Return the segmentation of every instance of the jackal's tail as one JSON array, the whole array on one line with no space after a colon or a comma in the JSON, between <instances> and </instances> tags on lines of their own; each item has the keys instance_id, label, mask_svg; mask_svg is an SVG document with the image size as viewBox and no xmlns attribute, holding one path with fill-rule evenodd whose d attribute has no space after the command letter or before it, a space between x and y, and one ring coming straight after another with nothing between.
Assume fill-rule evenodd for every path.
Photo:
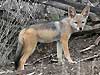
<instances>
[{"instance_id":1,"label":"jackal's tail","mask_svg":"<svg viewBox=\"0 0 100 75\"><path fill-rule=\"evenodd\" d=\"M15 64L15 68L17 71L18 65L19 67L19 62L22 55L22 50L23 46L19 41L17 48L16 54L15 57L15 62L14 60Z\"/></svg>"},{"instance_id":2,"label":"jackal's tail","mask_svg":"<svg viewBox=\"0 0 100 75\"><path fill-rule=\"evenodd\" d=\"M23 34L25 31L25 29L23 29L20 33L19 35L17 48L15 57L14 64L15 62L15 67L16 71L18 68L20 59L22 56L23 44L24 44L23 41L25 39L22 38Z\"/></svg>"}]
</instances>

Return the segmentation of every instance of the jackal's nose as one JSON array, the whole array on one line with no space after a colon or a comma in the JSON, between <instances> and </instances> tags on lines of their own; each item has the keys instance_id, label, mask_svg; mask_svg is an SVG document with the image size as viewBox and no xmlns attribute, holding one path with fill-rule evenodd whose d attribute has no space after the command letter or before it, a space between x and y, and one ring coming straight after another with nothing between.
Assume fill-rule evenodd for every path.
<instances>
[{"instance_id":1,"label":"jackal's nose","mask_svg":"<svg viewBox=\"0 0 100 75\"><path fill-rule=\"evenodd\" d=\"M81 26L79 29L80 30L82 30Z\"/></svg>"}]
</instances>

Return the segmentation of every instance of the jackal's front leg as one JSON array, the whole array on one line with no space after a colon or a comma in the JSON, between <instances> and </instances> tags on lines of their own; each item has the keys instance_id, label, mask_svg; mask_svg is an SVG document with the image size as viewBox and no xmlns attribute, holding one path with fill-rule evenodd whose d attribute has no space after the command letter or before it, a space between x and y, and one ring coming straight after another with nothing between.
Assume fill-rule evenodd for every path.
<instances>
[{"instance_id":1,"label":"jackal's front leg","mask_svg":"<svg viewBox=\"0 0 100 75\"><path fill-rule=\"evenodd\" d=\"M76 62L72 60L70 54L68 46L68 42L69 38L68 40L69 35L68 37L66 33L64 33L61 38L60 41L61 41L64 52L64 56L65 56L67 60L68 58L68 62L72 63L76 63Z\"/></svg>"},{"instance_id":2,"label":"jackal's front leg","mask_svg":"<svg viewBox=\"0 0 100 75\"><path fill-rule=\"evenodd\" d=\"M57 54L58 62L59 62L63 63L62 54L62 46L60 41L57 41Z\"/></svg>"}]
</instances>

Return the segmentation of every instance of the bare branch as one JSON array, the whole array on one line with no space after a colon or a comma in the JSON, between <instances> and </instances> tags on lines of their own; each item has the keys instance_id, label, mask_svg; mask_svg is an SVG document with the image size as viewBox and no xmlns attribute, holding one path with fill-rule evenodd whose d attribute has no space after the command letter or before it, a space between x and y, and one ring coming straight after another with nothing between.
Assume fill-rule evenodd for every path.
<instances>
[{"instance_id":1,"label":"bare branch","mask_svg":"<svg viewBox=\"0 0 100 75\"><path fill-rule=\"evenodd\" d=\"M100 54L95 55L90 57L85 58L80 60L79 62L85 61L95 58L99 57Z\"/></svg>"},{"instance_id":2,"label":"bare branch","mask_svg":"<svg viewBox=\"0 0 100 75\"><path fill-rule=\"evenodd\" d=\"M94 48L95 46L99 44L100 40L100 36L95 40L94 44L95 42L95 45L91 45L88 47L80 51L80 52L84 52Z\"/></svg>"},{"instance_id":3,"label":"bare branch","mask_svg":"<svg viewBox=\"0 0 100 75\"><path fill-rule=\"evenodd\" d=\"M93 49L95 46L96 45L92 45L88 47L80 51L80 52L84 52L88 50Z\"/></svg>"},{"instance_id":4,"label":"bare branch","mask_svg":"<svg viewBox=\"0 0 100 75\"><path fill-rule=\"evenodd\" d=\"M100 36L95 40L94 44L95 42L95 45L98 45L100 41Z\"/></svg>"}]
</instances>

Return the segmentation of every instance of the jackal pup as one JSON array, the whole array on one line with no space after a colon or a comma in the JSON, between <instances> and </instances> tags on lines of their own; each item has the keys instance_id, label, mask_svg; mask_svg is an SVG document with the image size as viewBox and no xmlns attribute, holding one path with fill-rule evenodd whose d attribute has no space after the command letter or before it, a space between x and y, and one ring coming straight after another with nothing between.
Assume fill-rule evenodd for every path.
<instances>
[{"instance_id":1,"label":"jackal pup","mask_svg":"<svg viewBox=\"0 0 100 75\"><path fill-rule=\"evenodd\" d=\"M86 6L80 14L76 14L75 8L70 6L69 5L68 12L68 17L65 18L59 21L51 22L47 23L43 23L32 25L30 27L22 29L20 33L19 32L18 43L18 48L16 52L15 64L15 68L18 70L24 70L24 65L26 61L33 52L34 52L38 42L47 43L54 42L52 41L57 41L57 57L60 62L63 62L62 57L62 51L64 51L64 55L67 60L71 63L75 63L76 62L71 59L68 47L68 41L70 37L71 34L76 31L82 31L85 25L90 11L90 7L88 6Z\"/></svg>"}]
</instances>

